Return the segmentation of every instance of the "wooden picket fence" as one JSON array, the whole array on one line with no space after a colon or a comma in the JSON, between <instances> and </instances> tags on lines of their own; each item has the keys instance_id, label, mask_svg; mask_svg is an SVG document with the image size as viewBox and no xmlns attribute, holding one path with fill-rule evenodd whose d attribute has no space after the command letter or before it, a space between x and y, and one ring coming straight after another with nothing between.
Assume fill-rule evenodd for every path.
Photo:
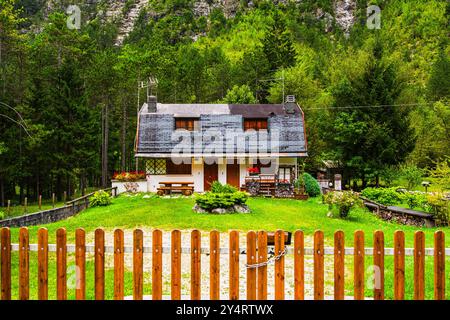
<instances>
[{"instance_id":1,"label":"wooden picket fence","mask_svg":"<svg viewBox=\"0 0 450 320\"><path fill-rule=\"evenodd\" d=\"M162 254L170 254L171 298L175 300L181 299L181 254L190 254L190 299L195 300L201 299L201 266L202 254L208 254L210 267L209 282L209 299L214 300L220 299L220 254L228 254L229 262L229 299L266 300L268 296L267 265L268 253L267 232L247 232L246 237L247 244L245 250L239 247L239 231L229 232L229 248L220 248L220 233L214 230L209 233L210 247L201 247L201 233L197 230L191 231L191 242L189 247L182 247L180 230L172 230L170 247L163 246L162 230L152 231L152 247L144 247L144 232L137 228L133 233L133 246L124 246L124 231L120 229L114 230L114 246L105 246L105 232L101 229L95 230L95 245L86 245L84 229L77 229L75 235L75 245L67 244L65 228L61 228L56 231L56 245L48 244L48 231L44 228L39 229L37 234L38 244L29 244L29 234L27 228L21 228L19 232L19 244L12 244L9 228L2 228L0 232L1 244L1 300L11 300L11 253L18 250L19 274L19 299L28 300L30 295L29 282L29 251L37 251L38 280L38 300L48 300L48 252L56 251L56 297L60 300L67 300L67 253L74 253L77 270L75 298L81 300L86 299L86 253L93 253L95 258L95 300L105 300L105 254L110 253L114 254L114 299L119 300L124 299L124 258L127 253L133 255L133 299L138 300L143 299L144 277L144 253L152 254L152 299L157 300L162 299L163 285L162 279L163 273ZM314 232L314 244L312 248L304 247L304 232L295 231L293 246L285 246L285 234L281 229L275 232L274 258L274 296L276 300L285 300L285 254L293 254L294 268L294 299L301 300L305 298L305 256L313 255L314 275L314 300L324 300L324 255L334 256L334 300L344 300L344 264L345 256L353 256L354 266L354 300L364 300L365 256L373 256L373 263L377 281L374 291L374 300L384 300L384 256L394 256L394 299L403 300L405 296L405 256L414 256L414 299L423 300L425 296L425 256L434 256L434 299L439 300L445 299L445 257L450 255L450 249L445 248L445 234L438 230L434 235L434 248L425 248L425 234L421 231L417 231L414 236L414 248L405 248L405 239L403 231L394 232L394 248L385 248L383 231L374 232L373 248L365 248L364 231L355 231L353 248L345 248L344 231L337 231L334 235L334 247L325 247L323 231ZM240 297L239 259L246 254L246 297Z\"/></svg>"}]
</instances>

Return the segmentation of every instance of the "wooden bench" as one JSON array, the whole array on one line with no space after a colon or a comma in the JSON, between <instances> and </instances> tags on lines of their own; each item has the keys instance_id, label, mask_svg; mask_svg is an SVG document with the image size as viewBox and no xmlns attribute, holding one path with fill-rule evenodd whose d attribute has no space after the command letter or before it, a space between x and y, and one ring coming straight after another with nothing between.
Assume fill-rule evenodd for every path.
<instances>
[{"instance_id":1,"label":"wooden bench","mask_svg":"<svg viewBox=\"0 0 450 320\"><path fill-rule=\"evenodd\" d=\"M275 232L267 232L267 245L270 246L274 246L275 244ZM284 231L284 241L285 245L291 245L291 241L292 233L290 232Z\"/></svg>"},{"instance_id":2,"label":"wooden bench","mask_svg":"<svg viewBox=\"0 0 450 320\"><path fill-rule=\"evenodd\" d=\"M165 194L170 194L174 191L179 192L186 196L192 195L192 194L194 190L193 182L160 182L160 186L157 190L157 194L161 196Z\"/></svg>"}]
</instances>

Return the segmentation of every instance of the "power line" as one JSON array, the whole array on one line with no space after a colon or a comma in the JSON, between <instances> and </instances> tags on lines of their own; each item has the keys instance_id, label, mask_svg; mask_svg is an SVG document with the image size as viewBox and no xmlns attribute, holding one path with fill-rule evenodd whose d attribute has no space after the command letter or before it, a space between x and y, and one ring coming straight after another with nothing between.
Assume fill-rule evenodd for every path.
<instances>
[{"instance_id":1,"label":"power line","mask_svg":"<svg viewBox=\"0 0 450 320\"><path fill-rule=\"evenodd\" d=\"M6 115L0 113L0 116L4 117L17 124L22 127L29 137L31 138L31 136L28 131L26 127L21 123L17 121Z\"/></svg>"},{"instance_id":2,"label":"power line","mask_svg":"<svg viewBox=\"0 0 450 320\"><path fill-rule=\"evenodd\" d=\"M408 107L424 105L431 105L439 101L435 101L433 102L418 103L410 104L402 104L382 105L375 105L355 106L334 107L325 107L307 108L304 109L308 110L320 110L327 109L331 110L342 109L361 109L368 108L366 109L375 108L395 107L399 107L403 106Z\"/></svg>"}]
</instances>

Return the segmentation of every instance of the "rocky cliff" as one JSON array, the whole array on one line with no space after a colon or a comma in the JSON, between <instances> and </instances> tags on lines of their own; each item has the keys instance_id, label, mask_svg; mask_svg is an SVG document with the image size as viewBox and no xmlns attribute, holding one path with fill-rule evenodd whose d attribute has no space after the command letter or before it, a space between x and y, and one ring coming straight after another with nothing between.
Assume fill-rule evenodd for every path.
<instances>
[{"instance_id":1,"label":"rocky cliff","mask_svg":"<svg viewBox=\"0 0 450 320\"><path fill-rule=\"evenodd\" d=\"M119 46L125 38L131 31L142 9L146 9L150 16L161 15L165 15L164 11L160 12L155 8L155 4L160 7L166 1L144 0L97 0L79 1L57 0L42 0L41 6L44 18L50 12L55 9L63 9L72 4L78 4L81 8L84 20L89 20L99 16L117 24L118 28L118 34L116 42ZM333 21L348 35L355 21L356 0L329 0L332 4L333 12L326 12L319 8L315 13L317 18L326 20L326 27L325 31L330 31ZM192 12L196 17L207 16L216 8L223 10L224 14L227 18L233 18L243 2L239 0L192 0L191 4ZM303 0L274 0L274 4L301 3ZM244 1L246 9L250 11L254 4L252 0Z\"/></svg>"}]
</instances>

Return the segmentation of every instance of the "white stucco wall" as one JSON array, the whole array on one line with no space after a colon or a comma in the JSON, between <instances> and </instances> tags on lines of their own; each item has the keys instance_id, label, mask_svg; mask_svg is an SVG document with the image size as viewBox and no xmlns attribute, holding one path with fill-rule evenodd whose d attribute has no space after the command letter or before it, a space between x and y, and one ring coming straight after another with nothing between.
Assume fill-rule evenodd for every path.
<instances>
[{"instance_id":1,"label":"white stucco wall","mask_svg":"<svg viewBox=\"0 0 450 320\"><path fill-rule=\"evenodd\" d=\"M193 161L191 174L169 175L147 175L148 191L151 192L156 192L161 182L194 182L194 192L203 192L204 188L203 183L204 174L203 176L203 162Z\"/></svg>"},{"instance_id":2,"label":"white stucco wall","mask_svg":"<svg viewBox=\"0 0 450 320\"><path fill-rule=\"evenodd\" d=\"M185 182L194 182L194 192L204 192L204 182L203 161L200 159L194 159L192 165L192 175L147 175L147 187L146 192L156 192L160 182L164 181ZM223 159L218 163L218 180L223 184L227 183L227 162ZM247 175L247 168L252 167L248 159L239 159L240 167L240 185L245 184L245 178ZM279 163L276 167L276 171L280 165L295 165L296 161L296 158L279 158Z\"/></svg>"}]
</instances>

